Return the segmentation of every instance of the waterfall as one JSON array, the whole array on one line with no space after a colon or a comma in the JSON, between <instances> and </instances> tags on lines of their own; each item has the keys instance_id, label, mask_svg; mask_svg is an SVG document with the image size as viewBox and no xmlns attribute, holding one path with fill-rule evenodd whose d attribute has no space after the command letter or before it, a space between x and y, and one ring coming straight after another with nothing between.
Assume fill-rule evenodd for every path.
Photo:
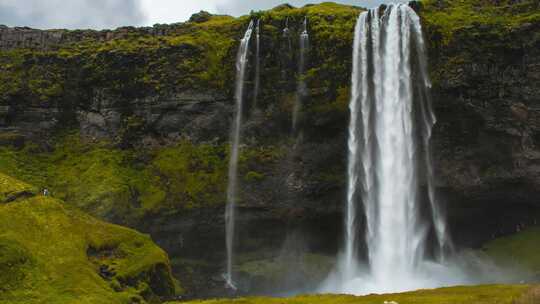
<instances>
[{"instance_id":1,"label":"waterfall","mask_svg":"<svg viewBox=\"0 0 540 304\"><path fill-rule=\"evenodd\" d=\"M306 60L306 54L309 49L309 36L307 26L307 17L305 17L299 43L300 47L299 53L298 72L298 77L296 98L293 110L292 127L293 134L297 134L297 129L299 117L301 111L303 99L306 95L306 90L307 90L305 82L303 78L304 77Z\"/></svg>"},{"instance_id":2,"label":"waterfall","mask_svg":"<svg viewBox=\"0 0 540 304\"><path fill-rule=\"evenodd\" d=\"M441 265L437 258L429 262L427 238L430 229L434 231L440 255L450 245L445 220L435 198L430 142L432 130L435 120L429 97L430 82L427 71L426 52L419 18L413 10L406 5L398 4L388 6L381 17L377 8L361 13L356 24L354 41L348 148L347 187L345 222L345 249L340 261L338 292L361 294L373 292L394 292L445 285L427 274L431 265ZM357 232L361 228L365 228L367 265L361 270L358 251L360 238ZM429 201L430 217L422 216L421 205L425 196Z\"/></svg>"},{"instance_id":3,"label":"waterfall","mask_svg":"<svg viewBox=\"0 0 540 304\"><path fill-rule=\"evenodd\" d=\"M436 201L433 182L434 178L432 156L430 146L432 133L432 129L436 122L436 118L432 109L430 90L431 88L431 82L428 74L425 42L423 37L421 24L419 17L415 14L410 15L413 32L416 51L416 55L419 72L418 76L420 81L416 82L421 115L424 125L422 129L422 136L424 152L424 158L426 170L426 180L428 192L428 197L432 211L433 220L438 246L438 259L444 259L445 250L453 251L453 245L447 232L446 221L440 208Z\"/></svg>"},{"instance_id":4,"label":"waterfall","mask_svg":"<svg viewBox=\"0 0 540 304\"><path fill-rule=\"evenodd\" d=\"M255 72L255 76L253 98L253 110L254 112L257 108L257 104L260 86L260 28L261 24L260 23L260 19L257 21L255 33L256 31L256 51Z\"/></svg>"},{"instance_id":5,"label":"waterfall","mask_svg":"<svg viewBox=\"0 0 540 304\"><path fill-rule=\"evenodd\" d=\"M248 60L249 43L253 29L254 23L251 21L241 41L236 60L236 76L235 99L236 106L234 114L233 123L231 133L231 146L229 158L227 198L227 204L225 213L226 233L226 248L227 252L226 271L225 278L228 286L233 289L236 289L233 278L232 268L234 253L235 213L237 194L237 172L239 153L239 149L243 110L243 102L244 80L246 68Z\"/></svg>"},{"instance_id":6,"label":"waterfall","mask_svg":"<svg viewBox=\"0 0 540 304\"><path fill-rule=\"evenodd\" d=\"M364 102L364 96L361 96L361 87L367 87L367 71L365 43L361 43L361 39L366 37L366 27L364 26L367 18L367 13L362 13L358 19L355 29L355 36L353 48L353 65L352 76L350 110L351 115L349 129L348 152L348 167L347 172L348 176L347 191L347 201L345 221L345 254L342 267L342 271L344 275L344 280L350 280L356 272L356 262L357 258L356 253L357 232L356 225L356 206L358 187L359 174L358 170L359 152L358 126L360 102ZM366 175L365 183L367 184L368 180L368 176ZM365 152L364 157L369 156ZM372 162L366 162L367 166Z\"/></svg>"},{"instance_id":7,"label":"waterfall","mask_svg":"<svg viewBox=\"0 0 540 304\"><path fill-rule=\"evenodd\" d=\"M291 51L292 53L292 44L290 36L289 21L289 17L287 17L285 22L285 26L283 30L283 37L286 38L287 38L288 46L289 55Z\"/></svg>"}]
</instances>

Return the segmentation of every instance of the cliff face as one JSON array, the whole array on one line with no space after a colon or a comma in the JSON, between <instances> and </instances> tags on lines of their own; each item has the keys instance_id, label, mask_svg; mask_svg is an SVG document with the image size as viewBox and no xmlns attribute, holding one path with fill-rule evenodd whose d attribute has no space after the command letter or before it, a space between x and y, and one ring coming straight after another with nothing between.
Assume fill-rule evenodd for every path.
<instances>
[{"instance_id":1,"label":"cliff face","mask_svg":"<svg viewBox=\"0 0 540 304\"><path fill-rule=\"evenodd\" d=\"M343 5L323 4L297 9L286 6L236 19L222 16L195 15L189 23L140 29L128 28L105 32L57 31L0 28L0 165L0 169L39 186L49 187L54 195L99 217L150 232L175 259L177 274L190 277L192 290L219 288L218 274L223 260L223 212L229 129L233 111L234 62L239 40L250 18L261 18L261 91L254 107L254 53L250 54L246 91L247 105L240 170L241 192L239 228L241 270L249 276L259 259L275 259L283 246L300 253L334 254L340 242L341 214L344 192L349 89L353 27L360 9ZM516 224L533 223L539 213L540 181L540 8L537 1L454 1L434 0L412 3L422 17L429 48L435 110L439 119L433 139L438 191L441 202L446 203L458 243L476 246L489 237L514 231ZM303 110L300 139L291 135L291 119L297 78L303 77L309 90ZM311 45L306 75L297 75L298 35L304 16L308 16ZM304 257L305 271L315 276L309 263L325 264L320 258ZM282 30L288 17L291 37L283 36Z\"/></svg>"},{"instance_id":2,"label":"cliff face","mask_svg":"<svg viewBox=\"0 0 540 304\"><path fill-rule=\"evenodd\" d=\"M539 172L537 167L539 152L538 131L540 67L540 44L539 4L531 1L459 1L431 1L426 4L422 14L430 47L431 66L434 85L434 101L439 121L434 133L434 148L439 181L443 198L448 200L450 212L455 215L454 228L466 224L472 234L489 232L495 235L513 230L517 222L533 223L537 217ZM463 222L457 219L461 214L474 220Z\"/></svg>"}]
</instances>

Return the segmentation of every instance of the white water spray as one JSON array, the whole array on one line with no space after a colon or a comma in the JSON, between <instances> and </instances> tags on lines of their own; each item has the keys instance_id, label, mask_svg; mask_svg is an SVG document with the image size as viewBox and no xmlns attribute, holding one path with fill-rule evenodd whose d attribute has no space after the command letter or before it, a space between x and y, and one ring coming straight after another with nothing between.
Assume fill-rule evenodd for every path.
<instances>
[{"instance_id":1,"label":"white water spray","mask_svg":"<svg viewBox=\"0 0 540 304\"><path fill-rule=\"evenodd\" d=\"M389 5L383 15L379 15L379 9L372 9L359 15L355 31L350 111L347 197L345 221L345 248L336 277L326 287L327 291L357 294L395 292L440 286L458 282L446 267L439 263L443 251L450 247L445 220L435 200L432 163L429 148L432 128L435 121L429 98L430 82L427 73L426 53L419 19L415 12L406 5ZM358 250L360 239L357 233L361 219L365 219L365 240L367 247L367 266L360 267ZM427 236L430 229L435 231L438 252L435 259L430 261L427 257ZM420 184L425 179L431 216L427 218L421 216L422 194ZM364 217L358 216L360 210L364 211ZM420 165L427 167L421 171Z\"/></svg>"},{"instance_id":2,"label":"white water spray","mask_svg":"<svg viewBox=\"0 0 540 304\"><path fill-rule=\"evenodd\" d=\"M290 36L289 21L289 17L287 17L285 22L285 26L283 30L283 37L287 39L288 45L288 47L289 55L291 51L292 53L292 42Z\"/></svg>"},{"instance_id":3,"label":"white water spray","mask_svg":"<svg viewBox=\"0 0 540 304\"><path fill-rule=\"evenodd\" d=\"M303 24L303 29L300 35L300 42L299 40L300 48L299 52L298 73L298 77L296 98L295 103L293 108L292 127L293 134L296 134L298 130L297 130L299 118L301 112L303 100L307 93L307 89L306 84L304 80L305 67L306 63L306 54L309 49L309 36L307 26L307 17L305 17Z\"/></svg>"},{"instance_id":4,"label":"white water spray","mask_svg":"<svg viewBox=\"0 0 540 304\"><path fill-rule=\"evenodd\" d=\"M226 232L226 243L227 255L225 279L228 286L233 289L236 289L234 282L232 267L234 254L235 213L237 194L237 173L239 149L243 110L243 97L245 73L248 60L249 43L253 29L254 23L251 21L245 34L241 41L237 56L236 65L237 72L236 75L235 100L236 104L231 135L231 146L229 162L228 176L227 203L225 214Z\"/></svg>"},{"instance_id":5,"label":"white water spray","mask_svg":"<svg viewBox=\"0 0 540 304\"><path fill-rule=\"evenodd\" d=\"M255 31L256 33L256 47L255 76L255 80L253 96L253 110L254 112L257 108L258 97L260 88L260 33L261 29L260 18L257 22Z\"/></svg>"}]
</instances>

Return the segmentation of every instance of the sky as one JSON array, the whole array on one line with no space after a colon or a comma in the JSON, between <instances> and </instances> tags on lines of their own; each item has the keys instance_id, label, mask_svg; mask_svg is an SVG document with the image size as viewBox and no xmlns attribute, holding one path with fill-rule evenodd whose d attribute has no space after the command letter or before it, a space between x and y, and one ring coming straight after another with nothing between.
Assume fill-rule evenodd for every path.
<instances>
[{"instance_id":1,"label":"sky","mask_svg":"<svg viewBox=\"0 0 540 304\"><path fill-rule=\"evenodd\" d=\"M283 3L288 3L295 6L302 6L309 3L324 2L320 0L0 0L0 24L11 26L26 26L43 29L57 28L84 29L88 28L97 29L114 28L127 25L138 26L150 26L157 23L172 23L186 21L192 14L203 10L217 14L224 14L236 16L247 14L252 10L261 10L271 8ZM333 0L337 2L365 7L373 7L382 3L396 2L396 0Z\"/></svg>"}]
</instances>

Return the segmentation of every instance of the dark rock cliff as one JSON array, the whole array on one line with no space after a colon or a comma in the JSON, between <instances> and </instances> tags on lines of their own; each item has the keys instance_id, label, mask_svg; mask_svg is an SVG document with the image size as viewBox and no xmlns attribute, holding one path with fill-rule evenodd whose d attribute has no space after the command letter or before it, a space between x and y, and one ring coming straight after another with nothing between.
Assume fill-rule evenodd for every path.
<instances>
[{"instance_id":1,"label":"dark rock cliff","mask_svg":"<svg viewBox=\"0 0 540 304\"><path fill-rule=\"evenodd\" d=\"M537 138L540 94L540 25L538 21L539 4L530 1L479 3L459 6L449 1L433 1L423 14L430 50L432 77L434 81L434 102L439 122L435 128L434 143L438 181L442 196L447 202L453 227L467 227L467 234L455 233L457 239L473 245L476 235L503 234L514 230L517 223L534 223L538 215L538 193L539 174L538 159L540 148ZM472 17L463 19L468 13Z\"/></svg>"},{"instance_id":2,"label":"dark rock cliff","mask_svg":"<svg viewBox=\"0 0 540 304\"><path fill-rule=\"evenodd\" d=\"M126 28L113 31L46 31L0 28L0 144L4 146L0 161L0 171L16 171L19 177L50 188L69 203L77 197L76 188L88 191L79 207L100 217L149 232L172 257L178 274L194 294L201 295L223 287L219 274L224 259L223 184L229 129L233 111L234 59L238 41L250 17L235 18L202 15L187 23L142 29ZM328 264L323 255L333 256L339 247L344 188L352 34L359 8L324 3L299 9L284 6L250 16L262 20L261 90L256 109L253 105L254 66L250 66L246 94L248 109L245 121L240 175L242 199L239 207L240 272L251 275L258 262L289 263L291 258L280 255L280 248L293 246L299 255L318 253L319 258L291 262ZM421 15L429 48L435 110L438 118L433 141L439 200L447 206L450 224L459 245L477 246L493 236L514 232L516 224L532 224L540 213L540 7L536 1L453 1L434 0L413 3ZM303 111L300 137L291 136L290 125L297 77L304 77L310 92ZM308 16L312 46L306 75L297 75L297 34L304 16ZM65 132L80 134L81 148L71 150ZM68 164L75 165L80 172L53 175L47 172L64 170ZM291 37L281 35L286 17L290 21ZM265 289L269 275L260 273L262 284L251 289ZM38 174L26 168L36 163L45 168ZM110 167L121 173L106 175ZM308 265L305 272L316 276ZM177 159L174 153L187 155Z\"/></svg>"}]
</instances>

